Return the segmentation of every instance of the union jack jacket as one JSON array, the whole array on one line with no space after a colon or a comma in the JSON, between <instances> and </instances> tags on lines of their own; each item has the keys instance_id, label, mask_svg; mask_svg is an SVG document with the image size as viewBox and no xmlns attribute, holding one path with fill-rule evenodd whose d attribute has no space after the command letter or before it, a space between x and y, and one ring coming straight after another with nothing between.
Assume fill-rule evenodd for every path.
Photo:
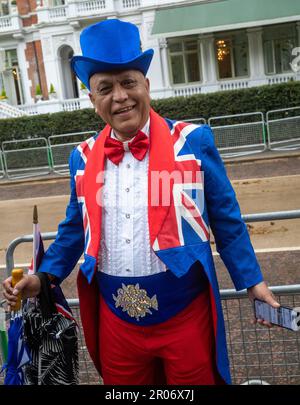
<instances>
[{"instance_id":1,"label":"union jack jacket","mask_svg":"<svg viewBox=\"0 0 300 405\"><path fill-rule=\"evenodd\" d=\"M252 246L246 226L242 220L239 205L219 154L215 146L212 130L206 125L199 126L189 123L164 119L151 110L150 115L150 137L148 187L148 215L150 240L151 246L157 255L176 276L180 277L188 271L192 264L198 261L202 264L210 283L210 287L216 345L216 363L220 374L226 383L230 383L230 376L224 324L218 283L210 245L210 228L214 235L217 249L230 274L232 280L237 290L248 288L262 281L263 277ZM84 142L73 150L69 160L71 179L71 190L70 201L66 211L66 218L59 226L56 239L47 250L39 270L55 275L59 282L68 276L83 253L85 257L78 276L78 288L80 303L80 308L87 346L97 368L100 372L98 337L98 291L94 276L97 266L97 261L101 238L101 194L104 178L103 174L105 165L104 144L106 137L110 135L111 128L107 125L98 135ZM162 184L166 177L168 188Z\"/></svg>"}]
</instances>

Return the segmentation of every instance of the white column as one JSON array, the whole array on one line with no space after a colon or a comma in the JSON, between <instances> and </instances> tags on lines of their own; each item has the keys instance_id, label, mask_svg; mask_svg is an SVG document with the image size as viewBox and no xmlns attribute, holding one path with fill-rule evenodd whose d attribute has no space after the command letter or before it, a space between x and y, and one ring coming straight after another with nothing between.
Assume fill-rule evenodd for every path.
<instances>
[{"instance_id":1,"label":"white column","mask_svg":"<svg viewBox=\"0 0 300 405\"><path fill-rule=\"evenodd\" d=\"M264 64L264 56L262 35L263 31L261 27L257 28L251 28L247 30L248 41L249 47L249 67L250 71L249 74L251 82L251 86L261 85L266 83L265 69Z\"/></svg>"},{"instance_id":2,"label":"white column","mask_svg":"<svg viewBox=\"0 0 300 405\"><path fill-rule=\"evenodd\" d=\"M201 62L202 88L204 93L213 92L218 90L217 69L215 52L214 45L214 37L210 34L200 36L200 50Z\"/></svg>"},{"instance_id":3,"label":"white column","mask_svg":"<svg viewBox=\"0 0 300 405\"><path fill-rule=\"evenodd\" d=\"M50 21L49 13L49 9L46 5L42 7L42 6L37 7L36 9L38 20L38 24L45 23L49 23Z\"/></svg>"},{"instance_id":4,"label":"white column","mask_svg":"<svg viewBox=\"0 0 300 405\"><path fill-rule=\"evenodd\" d=\"M171 88L170 84L169 65L168 61L167 44L167 40L164 38L160 38L159 41L160 56L161 62L162 73L163 87L166 88Z\"/></svg>"},{"instance_id":5,"label":"white column","mask_svg":"<svg viewBox=\"0 0 300 405\"><path fill-rule=\"evenodd\" d=\"M25 53L26 45L25 41L19 41L18 44L17 48L17 52L19 67L20 74L22 83L24 99L24 104L30 104L34 101L31 95L30 89L32 85L32 83L28 76L28 63L26 60Z\"/></svg>"},{"instance_id":6,"label":"white column","mask_svg":"<svg viewBox=\"0 0 300 405\"><path fill-rule=\"evenodd\" d=\"M71 18L76 18L78 15L77 6L77 2L73 1L70 1L66 4L68 4L68 17Z\"/></svg>"},{"instance_id":7,"label":"white column","mask_svg":"<svg viewBox=\"0 0 300 405\"><path fill-rule=\"evenodd\" d=\"M140 31L143 51L150 48L154 49L154 55L147 75L150 80L150 91L153 98L169 97L172 93L170 88L168 76L167 71L167 66L166 61L162 59L160 44L160 40L152 36L152 29L154 21L155 14L154 10L149 11L142 12L142 17L140 21ZM165 52L164 57L166 57L166 48L162 51ZM131 22L137 23L132 20Z\"/></svg>"}]
</instances>

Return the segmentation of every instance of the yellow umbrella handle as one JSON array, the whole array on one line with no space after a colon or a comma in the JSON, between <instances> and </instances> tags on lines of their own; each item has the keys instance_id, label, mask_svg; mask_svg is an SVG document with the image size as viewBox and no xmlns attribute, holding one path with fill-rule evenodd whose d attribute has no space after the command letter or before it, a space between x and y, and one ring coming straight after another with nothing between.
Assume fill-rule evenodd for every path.
<instances>
[{"instance_id":1,"label":"yellow umbrella handle","mask_svg":"<svg viewBox=\"0 0 300 405\"><path fill-rule=\"evenodd\" d=\"M17 283L22 279L23 275L23 269L13 269L12 272L12 287L14 288ZM18 311L21 307L21 302L22 296L21 292L20 292L17 297L18 298L16 304L13 308L14 311Z\"/></svg>"}]
</instances>

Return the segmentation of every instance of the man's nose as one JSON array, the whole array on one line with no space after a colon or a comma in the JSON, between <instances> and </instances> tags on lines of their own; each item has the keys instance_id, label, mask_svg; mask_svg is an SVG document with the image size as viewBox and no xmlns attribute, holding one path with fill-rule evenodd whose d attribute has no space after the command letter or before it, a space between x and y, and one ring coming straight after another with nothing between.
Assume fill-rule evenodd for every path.
<instances>
[{"instance_id":1,"label":"man's nose","mask_svg":"<svg viewBox=\"0 0 300 405\"><path fill-rule=\"evenodd\" d=\"M113 100L117 102L121 102L125 101L128 97L128 95L126 91L120 84L116 84L113 89Z\"/></svg>"}]
</instances>

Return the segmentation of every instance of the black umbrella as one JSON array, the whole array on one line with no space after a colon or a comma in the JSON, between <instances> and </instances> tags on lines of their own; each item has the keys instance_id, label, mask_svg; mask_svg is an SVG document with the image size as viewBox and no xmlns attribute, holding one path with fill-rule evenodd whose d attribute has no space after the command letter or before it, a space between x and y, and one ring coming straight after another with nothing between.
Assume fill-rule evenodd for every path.
<instances>
[{"instance_id":1,"label":"black umbrella","mask_svg":"<svg viewBox=\"0 0 300 405\"><path fill-rule=\"evenodd\" d=\"M54 295L47 275L41 273L42 290L35 304L28 300L23 308L24 339L30 352L31 362L25 366L25 384L30 385L71 385L78 384L78 348L77 325L75 320L67 317L61 313L57 311Z\"/></svg>"},{"instance_id":2,"label":"black umbrella","mask_svg":"<svg viewBox=\"0 0 300 405\"><path fill-rule=\"evenodd\" d=\"M41 291L38 297L33 299L27 299L23 306L23 313L24 339L30 352L31 362L25 366L25 384L32 385L71 385L78 384L78 345L77 324L68 305L60 286L55 285L51 283L46 273L36 273L44 253L43 243L38 225L37 210L35 205L34 210L33 221L34 225L33 258L30 274L38 274L41 281Z\"/></svg>"}]
</instances>

